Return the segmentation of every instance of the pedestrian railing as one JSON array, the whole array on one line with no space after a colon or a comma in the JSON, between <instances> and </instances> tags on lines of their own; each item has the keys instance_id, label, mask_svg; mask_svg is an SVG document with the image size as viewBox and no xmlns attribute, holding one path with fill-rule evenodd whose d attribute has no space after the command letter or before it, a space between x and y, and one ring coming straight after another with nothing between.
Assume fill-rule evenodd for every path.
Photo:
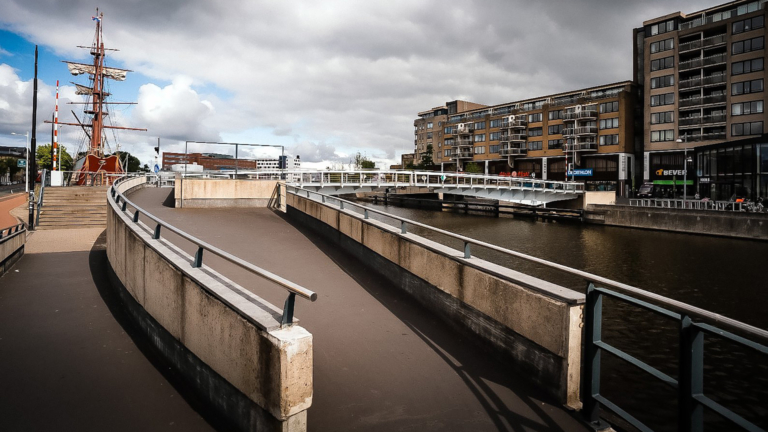
<instances>
[{"instance_id":1,"label":"pedestrian railing","mask_svg":"<svg viewBox=\"0 0 768 432\"><path fill-rule=\"evenodd\" d=\"M47 178L47 174L48 170L43 168L41 176L41 184L40 189L38 195L36 206L37 206L35 219L33 228L39 226L40 215L41 209L43 205L44 193L47 182L46 183ZM50 182L48 180L48 185Z\"/></svg>"},{"instance_id":2,"label":"pedestrian railing","mask_svg":"<svg viewBox=\"0 0 768 432\"><path fill-rule=\"evenodd\" d=\"M161 228L173 233L197 246L197 250L191 263L192 267L199 268L203 266L203 255L206 251L242 268L249 272L278 285L289 292L288 297L285 302L281 322L282 326L292 325L293 321L295 299L297 295L313 302L317 299L317 294L310 290L250 263L181 230L151 214L126 198L116 187L120 183L129 178L124 178L116 181L111 187L109 192L111 197L123 213L130 215L133 223L138 225L140 214L154 222L155 225L152 240L159 240L161 236ZM153 175L148 175L147 180L152 183L158 178Z\"/></svg>"},{"instance_id":3,"label":"pedestrian railing","mask_svg":"<svg viewBox=\"0 0 768 432\"><path fill-rule=\"evenodd\" d=\"M637 207L669 208L674 209L709 210L716 211L734 211L739 212L745 210L744 203L740 202L726 201L696 200L668 199L650 199L629 199L630 206Z\"/></svg>"},{"instance_id":4,"label":"pedestrian railing","mask_svg":"<svg viewBox=\"0 0 768 432\"><path fill-rule=\"evenodd\" d=\"M18 233L26 230L26 226L24 223L22 223L8 227L0 229L0 243L4 239Z\"/></svg>"},{"instance_id":5,"label":"pedestrian railing","mask_svg":"<svg viewBox=\"0 0 768 432\"><path fill-rule=\"evenodd\" d=\"M653 431L626 411L608 399L600 391L601 375L601 353L605 352L641 369L662 382L678 390L679 422L679 432L703 431L704 408L711 410L748 431L763 431L759 427L706 396L703 389L704 335L725 339L753 350L761 354L768 355L768 331L659 295L632 286L583 271L447 231L336 197L287 185L287 193L319 202L323 205L345 211L356 213L364 219L370 219L372 213L396 222L394 228L399 225L400 235L407 235L409 227L417 227L462 242L464 259L472 259L471 247L475 246L534 263L549 269L564 273L582 280L586 287L586 295L584 347L585 352L582 382L583 415L596 429L601 427L601 408L606 408L643 432ZM678 379L674 379L653 367L602 340L602 328L603 300L606 296L650 311L679 323L680 342Z\"/></svg>"}]
</instances>

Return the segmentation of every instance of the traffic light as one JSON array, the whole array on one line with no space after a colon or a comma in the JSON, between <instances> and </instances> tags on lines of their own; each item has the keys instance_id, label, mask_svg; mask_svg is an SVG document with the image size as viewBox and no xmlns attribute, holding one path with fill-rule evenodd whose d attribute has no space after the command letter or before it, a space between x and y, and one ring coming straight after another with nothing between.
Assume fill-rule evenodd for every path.
<instances>
[{"instance_id":1,"label":"traffic light","mask_svg":"<svg viewBox=\"0 0 768 432\"><path fill-rule=\"evenodd\" d=\"M158 153L158 156L160 152L160 148L159 146L155 146L157 147L154 147L154 149L157 155Z\"/></svg>"}]
</instances>

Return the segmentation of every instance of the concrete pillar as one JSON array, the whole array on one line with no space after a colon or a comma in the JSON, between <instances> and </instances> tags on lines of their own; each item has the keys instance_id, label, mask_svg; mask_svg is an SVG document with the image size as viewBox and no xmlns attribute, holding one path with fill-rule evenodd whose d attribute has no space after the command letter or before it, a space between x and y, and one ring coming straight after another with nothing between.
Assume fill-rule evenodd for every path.
<instances>
[{"instance_id":1,"label":"concrete pillar","mask_svg":"<svg viewBox=\"0 0 768 432\"><path fill-rule=\"evenodd\" d=\"M543 157L542 160L542 178L543 180L547 180L548 176L548 159L547 157Z\"/></svg>"},{"instance_id":2,"label":"concrete pillar","mask_svg":"<svg viewBox=\"0 0 768 432\"><path fill-rule=\"evenodd\" d=\"M444 172L444 163L441 162L440 166L441 168L441 172Z\"/></svg>"},{"instance_id":3,"label":"concrete pillar","mask_svg":"<svg viewBox=\"0 0 768 432\"><path fill-rule=\"evenodd\" d=\"M485 175L488 175L489 167L489 161L486 160L485 163L484 171Z\"/></svg>"}]
</instances>

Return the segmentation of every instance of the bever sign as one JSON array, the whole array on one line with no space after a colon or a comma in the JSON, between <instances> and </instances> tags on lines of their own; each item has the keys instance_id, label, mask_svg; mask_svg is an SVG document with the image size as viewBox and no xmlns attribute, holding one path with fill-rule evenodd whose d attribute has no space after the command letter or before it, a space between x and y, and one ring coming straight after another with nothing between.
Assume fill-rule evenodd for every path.
<instances>
[{"instance_id":1,"label":"bever sign","mask_svg":"<svg viewBox=\"0 0 768 432\"><path fill-rule=\"evenodd\" d=\"M659 176L681 176L685 175L685 170L671 170L660 169L656 170L656 175Z\"/></svg>"}]
</instances>

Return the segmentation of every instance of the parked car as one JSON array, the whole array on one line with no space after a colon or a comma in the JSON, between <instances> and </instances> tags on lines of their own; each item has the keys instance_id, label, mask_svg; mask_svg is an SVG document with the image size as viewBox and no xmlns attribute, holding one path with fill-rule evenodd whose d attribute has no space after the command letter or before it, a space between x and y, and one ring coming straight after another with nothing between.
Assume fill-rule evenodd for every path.
<instances>
[{"instance_id":1,"label":"parked car","mask_svg":"<svg viewBox=\"0 0 768 432\"><path fill-rule=\"evenodd\" d=\"M638 198L652 198L653 196L654 188L653 183L647 182L642 184L639 189L637 195Z\"/></svg>"}]
</instances>

